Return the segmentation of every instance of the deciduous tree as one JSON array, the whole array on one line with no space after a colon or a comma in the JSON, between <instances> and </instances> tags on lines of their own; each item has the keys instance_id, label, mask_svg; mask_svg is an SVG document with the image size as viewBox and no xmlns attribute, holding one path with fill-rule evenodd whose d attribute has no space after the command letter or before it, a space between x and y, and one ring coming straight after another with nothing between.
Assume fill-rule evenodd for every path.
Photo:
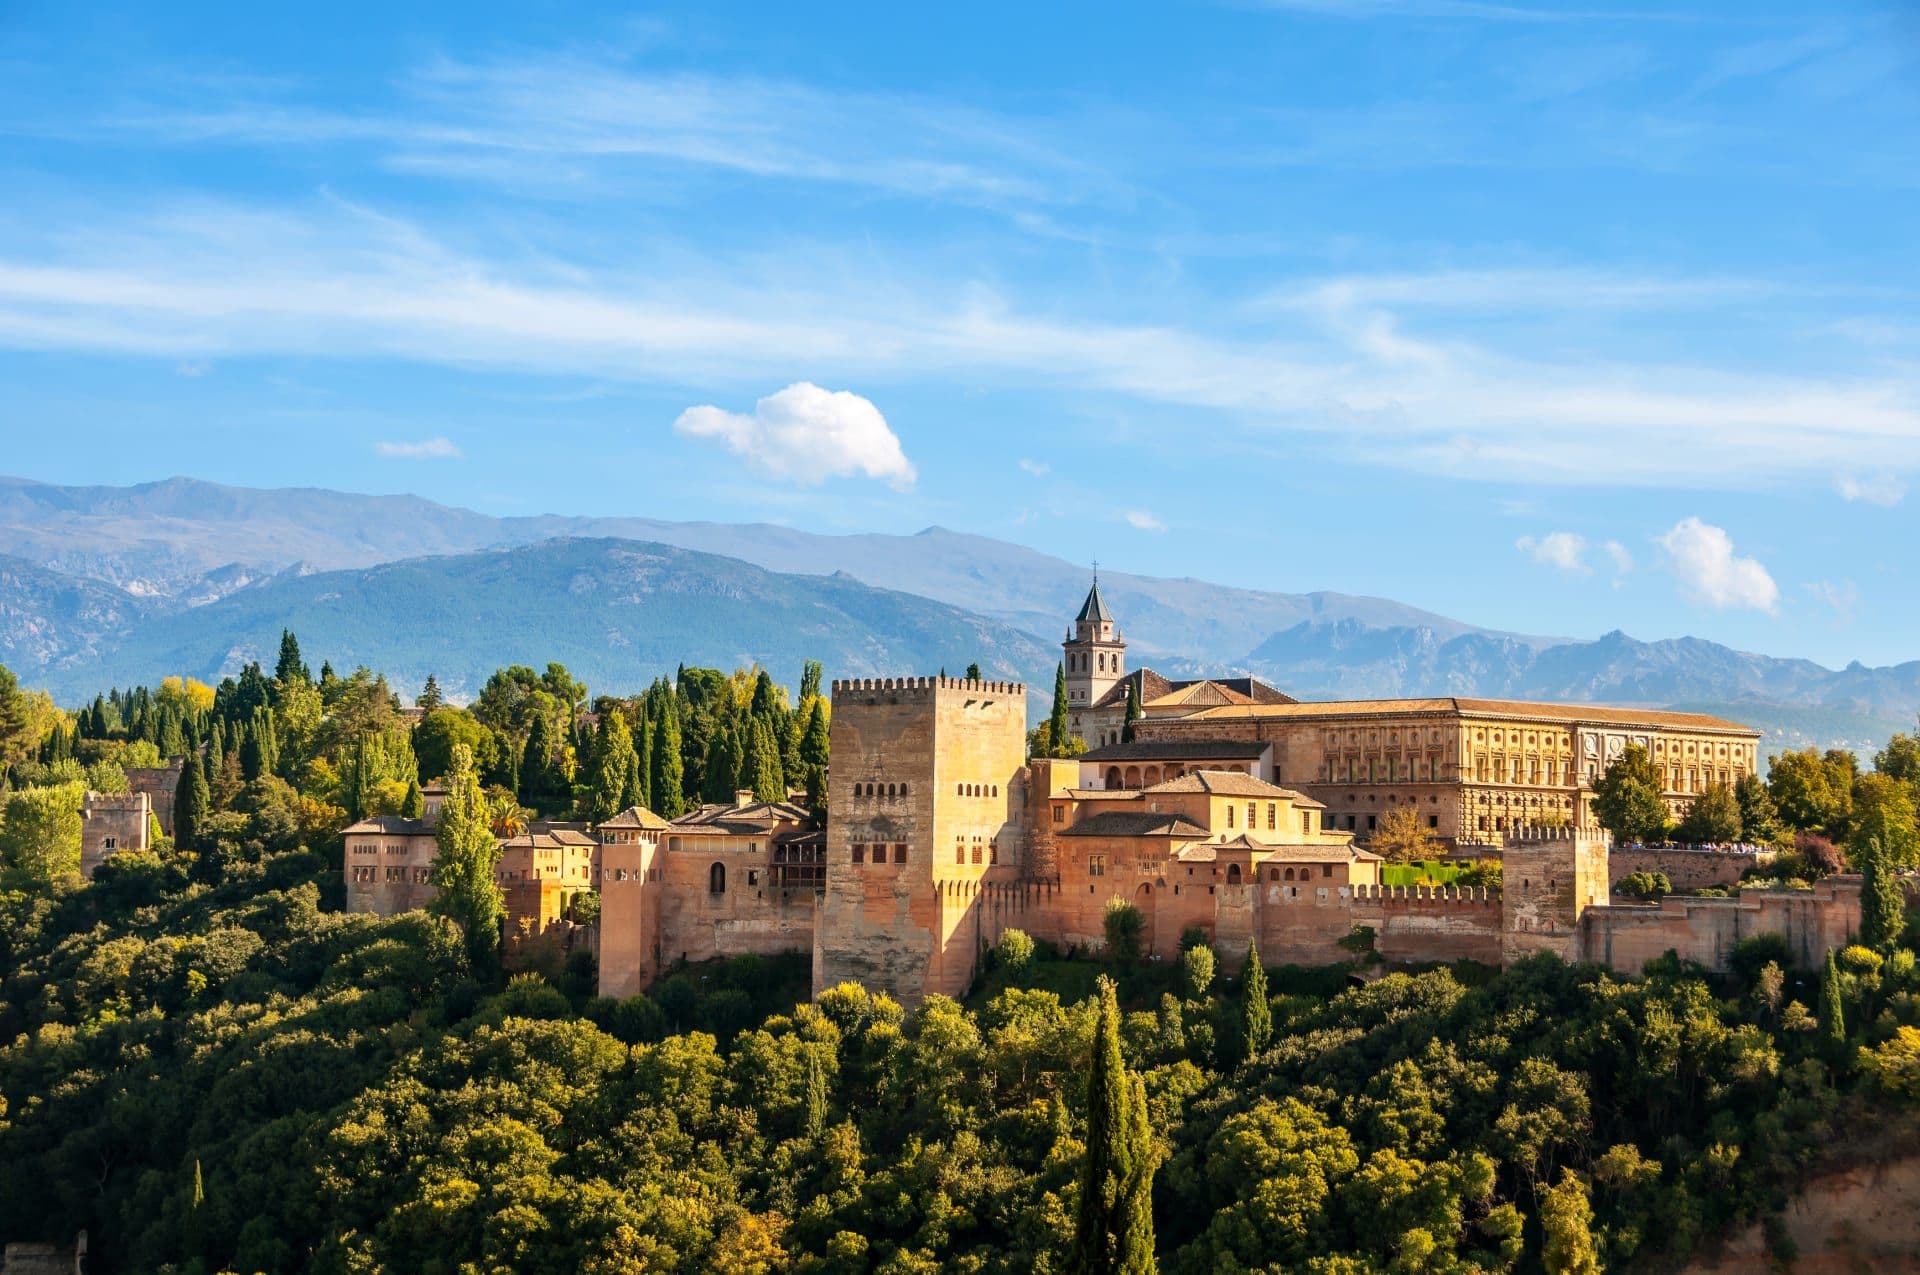
<instances>
[{"instance_id":1,"label":"deciduous tree","mask_svg":"<svg viewBox=\"0 0 1920 1275\"><path fill-rule=\"evenodd\" d=\"M1598 821L1621 842L1646 842L1660 839L1667 825L1668 811L1663 798L1660 774L1645 749L1637 745L1629 745L1595 784L1594 810Z\"/></svg>"},{"instance_id":2,"label":"deciduous tree","mask_svg":"<svg viewBox=\"0 0 1920 1275\"><path fill-rule=\"evenodd\" d=\"M470 959L480 968L491 967L497 953L505 902L493 874L499 855L498 844L490 828L488 806L482 794L472 754L464 745L456 745L436 832L437 851L430 871L437 890L431 909L454 920L464 932Z\"/></svg>"}]
</instances>

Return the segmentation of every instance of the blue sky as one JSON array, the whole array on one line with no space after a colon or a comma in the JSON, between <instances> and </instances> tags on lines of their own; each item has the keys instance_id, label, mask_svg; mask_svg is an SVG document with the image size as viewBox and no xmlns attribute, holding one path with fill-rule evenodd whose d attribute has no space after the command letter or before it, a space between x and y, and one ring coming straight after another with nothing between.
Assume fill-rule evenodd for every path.
<instances>
[{"instance_id":1,"label":"blue sky","mask_svg":"<svg viewBox=\"0 0 1920 1275\"><path fill-rule=\"evenodd\" d=\"M595 5L330 5L293 19L274 6L8 4L0 15L0 470L60 482L136 482L179 473L236 483L412 492L494 512L620 513L902 532L936 522L1130 570L1273 588L1382 594L1486 625L1549 634L1697 635L1768 653L1884 663L1920 658L1920 404L1916 256L1920 9L1889 4L1547 5L1476 0L1275 0L1217 5L660 6L613 17Z\"/></svg>"}]
</instances>

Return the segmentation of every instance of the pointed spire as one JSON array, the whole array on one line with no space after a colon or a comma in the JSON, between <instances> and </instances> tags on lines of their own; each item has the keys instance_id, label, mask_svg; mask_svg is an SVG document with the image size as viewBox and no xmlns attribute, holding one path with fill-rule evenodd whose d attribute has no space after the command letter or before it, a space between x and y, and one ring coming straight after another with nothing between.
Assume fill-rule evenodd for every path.
<instances>
[{"instance_id":1,"label":"pointed spire","mask_svg":"<svg viewBox=\"0 0 1920 1275\"><path fill-rule=\"evenodd\" d=\"M1113 619L1104 602L1099 589L1097 565L1092 585L1084 603L1076 618L1076 622L1095 623L1112 623Z\"/></svg>"}]
</instances>

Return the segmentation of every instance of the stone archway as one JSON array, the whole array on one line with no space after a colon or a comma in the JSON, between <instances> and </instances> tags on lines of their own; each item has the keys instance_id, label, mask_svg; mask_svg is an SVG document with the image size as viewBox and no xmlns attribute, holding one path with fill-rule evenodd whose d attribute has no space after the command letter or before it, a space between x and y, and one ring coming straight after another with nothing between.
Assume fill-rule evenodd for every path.
<instances>
[{"instance_id":1,"label":"stone archway","mask_svg":"<svg viewBox=\"0 0 1920 1275\"><path fill-rule=\"evenodd\" d=\"M1119 767L1111 766L1106 770L1105 785L1108 790L1116 790L1122 787L1122 773Z\"/></svg>"},{"instance_id":2,"label":"stone archway","mask_svg":"<svg viewBox=\"0 0 1920 1275\"><path fill-rule=\"evenodd\" d=\"M1128 766L1124 774L1124 787L1131 789L1137 789L1140 785L1140 769L1136 766Z\"/></svg>"}]
</instances>

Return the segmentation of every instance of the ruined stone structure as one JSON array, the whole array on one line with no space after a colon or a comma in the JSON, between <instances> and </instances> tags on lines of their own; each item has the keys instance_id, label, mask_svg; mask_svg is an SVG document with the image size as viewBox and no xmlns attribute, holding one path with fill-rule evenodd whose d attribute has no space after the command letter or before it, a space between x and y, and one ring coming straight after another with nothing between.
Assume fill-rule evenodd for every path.
<instances>
[{"instance_id":1,"label":"ruined stone structure","mask_svg":"<svg viewBox=\"0 0 1920 1275\"><path fill-rule=\"evenodd\" d=\"M129 850L144 851L150 847L151 806L147 794L108 795L87 791L82 800L81 874L90 880L109 856Z\"/></svg>"},{"instance_id":2,"label":"ruined stone structure","mask_svg":"<svg viewBox=\"0 0 1920 1275\"><path fill-rule=\"evenodd\" d=\"M1675 891L1690 892L1705 888L1729 888L1737 885L1746 871L1754 867L1756 860L1754 853L1735 850L1688 847L1614 847L1610 857L1610 875L1614 885L1636 872L1665 874Z\"/></svg>"},{"instance_id":3,"label":"ruined stone structure","mask_svg":"<svg viewBox=\"0 0 1920 1275\"><path fill-rule=\"evenodd\" d=\"M159 767L138 767L125 769L130 793L147 795L153 814L159 823L162 834L168 837L174 836L173 811L184 759L176 758Z\"/></svg>"}]
</instances>

